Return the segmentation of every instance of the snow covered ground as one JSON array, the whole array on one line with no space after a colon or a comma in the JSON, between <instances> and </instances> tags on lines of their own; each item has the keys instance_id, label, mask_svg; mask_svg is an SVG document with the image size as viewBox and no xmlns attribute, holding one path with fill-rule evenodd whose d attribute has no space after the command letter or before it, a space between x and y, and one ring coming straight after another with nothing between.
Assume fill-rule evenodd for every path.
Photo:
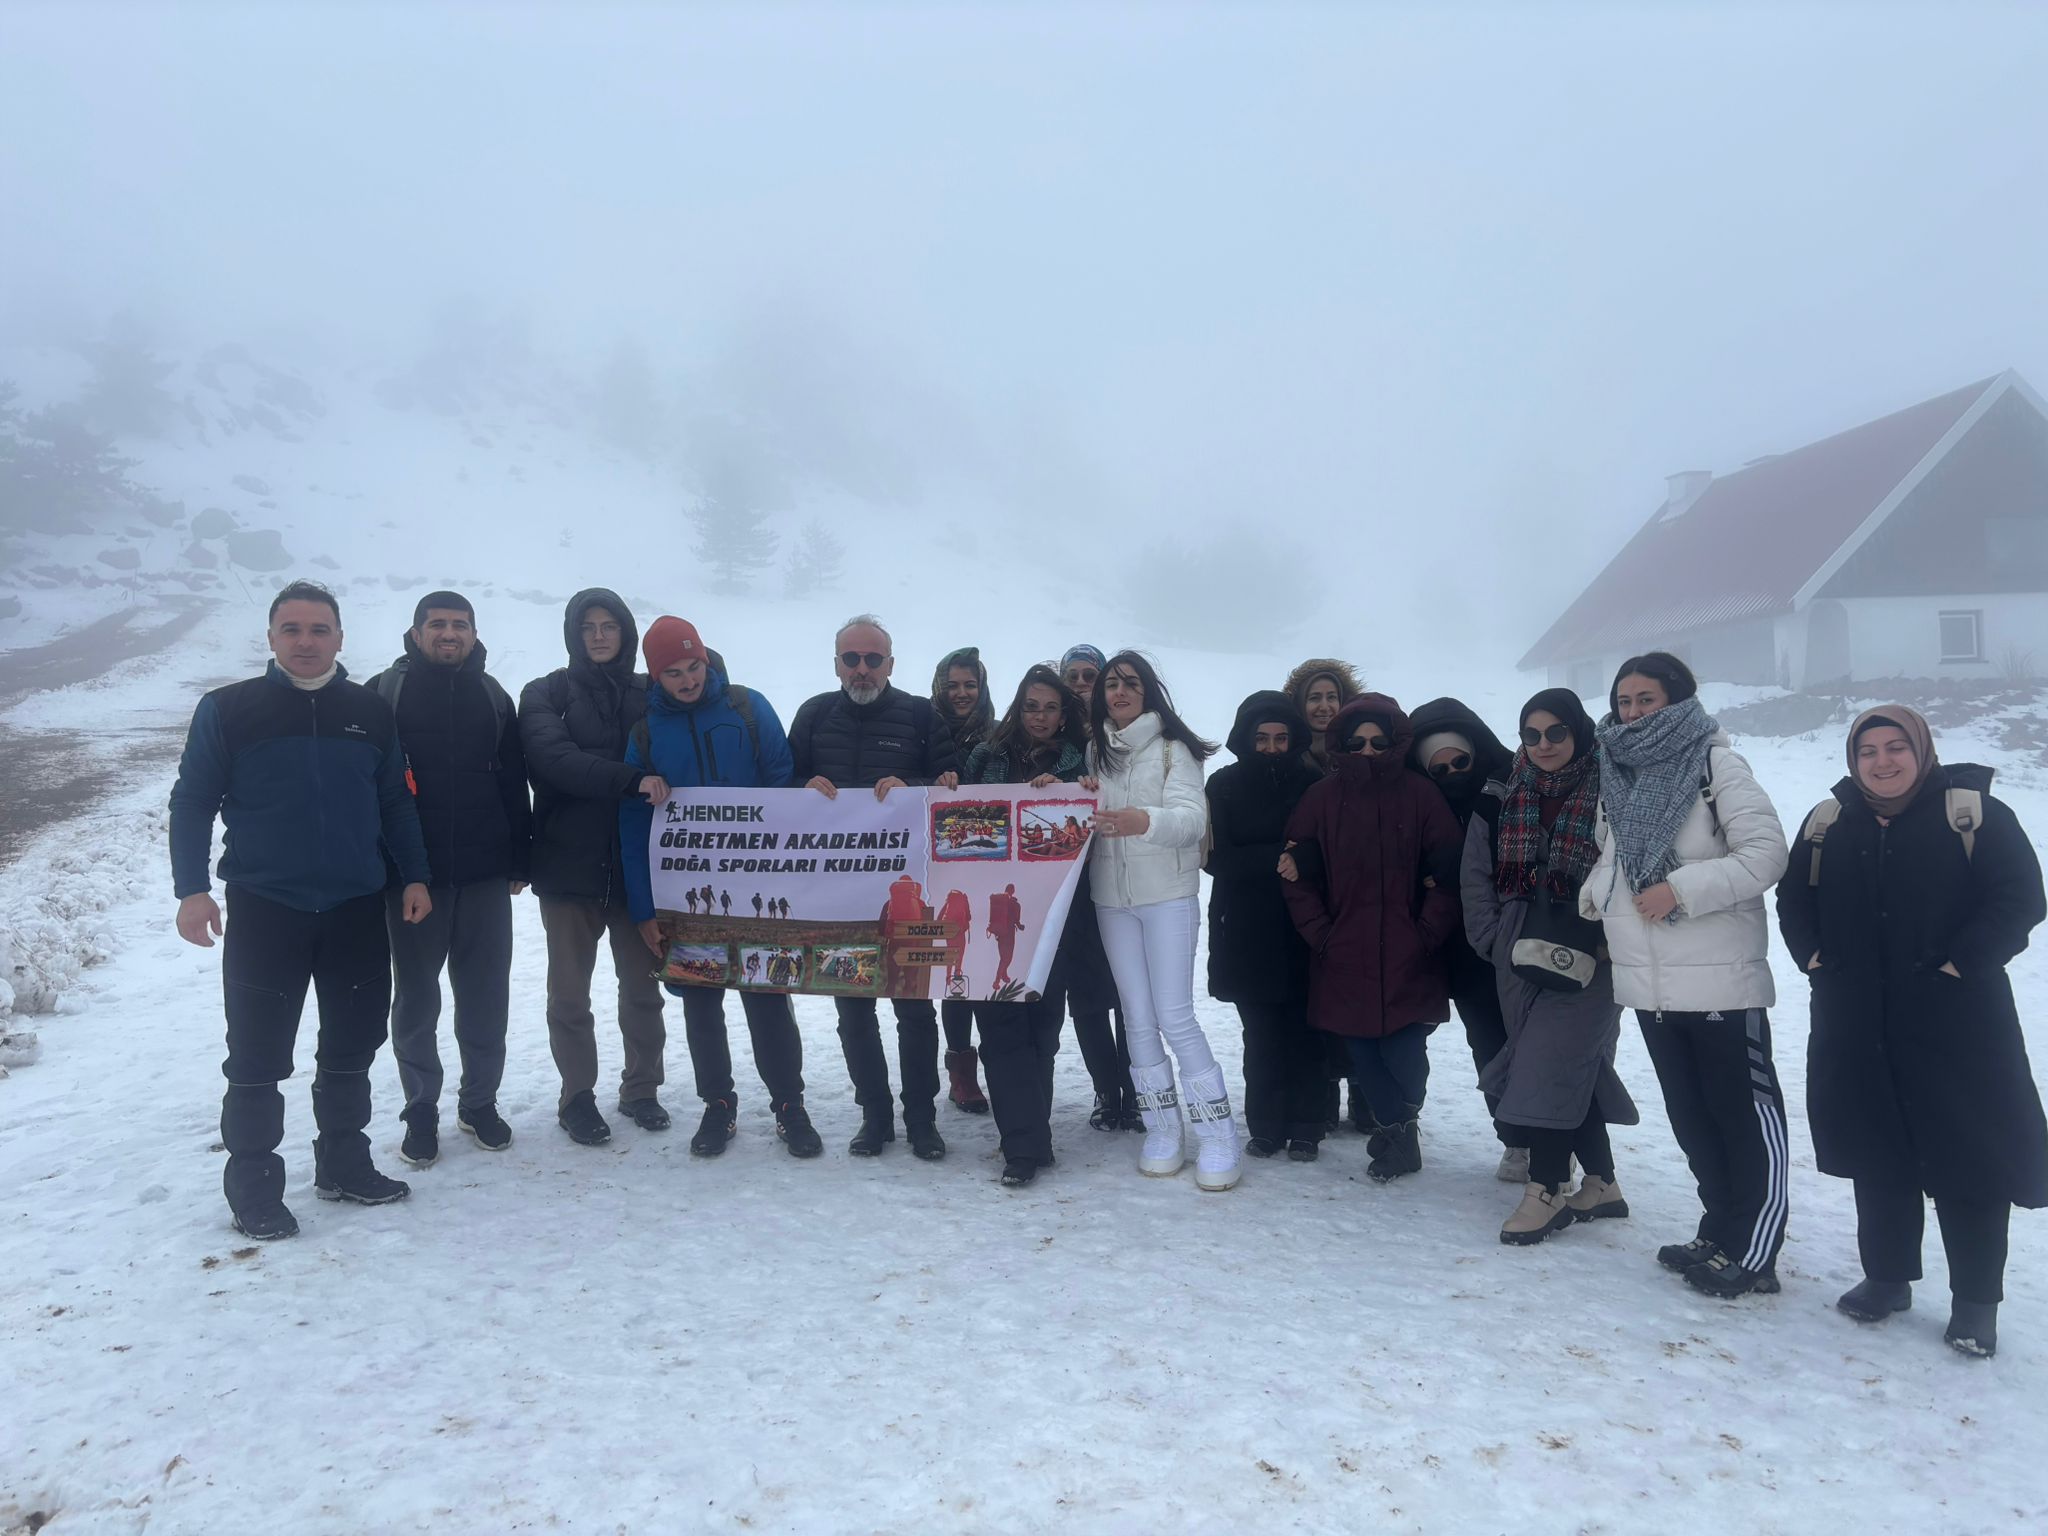
<instances>
[{"instance_id":1,"label":"snow covered ground","mask_svg":"<svg viewBox=\"0 0 2048 1536\"><path fill-rule=\"evenodd\" d=\"M1777 1029L1797 1162L1780 1298L1713 1303L1654 1265L1655 1245L1691 1234L1694 1198L1632 1023L1620 1063L1645 1120L1615 1138L1632 1217L1515 1251L1495 1238L1511 1204L1457 1024L1438 1032L1422 1174L1386 1189L1365 1180L1363 1139L1345 1134L1312 1166L1255 1162L1228 1196L1135 1174L1135 1138L1090 1132L1086 1080L1070 1038L1059 1065L1055 1171L1025 1192L1000 1189L992 1125L947 1109L948 1161L853 1163L842 1150L857 1121L826 1001L800 1000L811 1105L828 1153L801 1165L780 1152L738 1028L741 1139L715 1162L687 1155L696 1109L678 1026L668 1056L675 1131L576 1148L555 1127L536 906L518 902L512 1052L501 1103L517 1139L495 1156L454 1135L400 1206L333 1208L311 1198L307 1072L290 1085L286 1154L302 1238L257 1249L229 1230L219 1192L219 957L175 938L161 815L175 754L109 779L100 801L0 871L0 923L52 980L40 1061L0 1082L0 1382L0 1532L256 1531L1171 1531L1622 1532L1672 1528L1966 1532L2048 1529L2039 1447L2048 1417L2048 1221L2017 1217L1999 1360L1973 1365L1941 1346L1947 1296L1937 1243L1913 1313L1859 1330L1830 1306L1857 1274L1848 1187L1815 1174L1803 1120L1804 984L1782 954ZM932 656L978 639L1003 697L1024 665L1081 638L1117 644L1118 624L1069 595L990 595L938 585L876 537L842 592L809 603L697 598L687 569L626 519L581 520L574 546L478 543L481 510L413 505L344 571L345 662L362 674L392 656L418 590L491 572L476 598L495 673L513 687L560 661L560 596L590 581L622 587L642 621L679 610L784 710L829 683L829 634L844 611L872 606L894 623L904 685L922 688ZM170 655L91 684L30 697L0 718L8 730L130 734L184 717L199 689L261 661L262 595L228 598ZM1376 654L1354 624L1251 655L1160 653L1186 714L1219 737L1242 693L1275 684L1298 652L1336 650L1407 702L1456 690L1508 727L1524 680L1445 674L1426 657ZM1740 743L1790 820L1841 771L1830 736ZM281 508L277 522L300 557L343 549L350 532ZM397 1084L387 1053L378 1065L377 1153L396 1172ZM2048 829L2048 794L2033 764L2007 790L2028 826ZM1202 1017L1234 1080L1239 1056L1234 1012L1205 1002ZM2037 1024L2048 981L2039 947L2015 967ZM1947 734L1946 754L2020 764ZM607 1074L619 1052L600 1022Z\"/></svg>"}]
</instances>

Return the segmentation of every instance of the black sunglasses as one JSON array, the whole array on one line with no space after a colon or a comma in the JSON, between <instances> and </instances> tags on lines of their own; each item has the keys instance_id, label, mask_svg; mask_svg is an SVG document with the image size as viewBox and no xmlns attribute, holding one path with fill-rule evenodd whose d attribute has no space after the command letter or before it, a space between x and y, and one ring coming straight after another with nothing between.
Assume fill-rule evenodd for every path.
<instances>
[{"instance_id":1,"label":"black sunglasses","mask_svg":"<svg viewBox=\"0 0 2048 1536\"><path fill-rule=\"evenodd\" d=\"M879 669L889 658L885 653L846 651L839 654L840 663L849 670L865 665L869 669Z\"/></svg>"},{"instance_id":2,"label":"black sunglasses","mask_svg":"<svg viewBox=\"0 0 2048 1536\"><path fill-rule=\"evenodd\" d=\"M1563 723L1556 723L1540 731L1533 727L1524 726L1519 734L1525 746L1533 746L1541 742L1547 742L1554 745L1561 743L1571 735L1570 727Z\"/></svg>"},{"instance_id":3,"label":"black sunglasses","mask_svg":"<svg viewBox=\"0 0 2048 1536\"><path fill-rule=\"evenodd\" d=\"M1468 771L1472 764L1472 758L1467 754L1459 753L1446 763L1432 763L1427 769L1432 777L1445 778Z\"/></svg>"},{"instance_id":4,"label":"black sunglasses","mask_svg":"<svg viewBox=\"0 0 2048 1536\"><path fill-rule=\"evenodd\" d=\"M1366 735L1361 733L1351 736L1345 744L1346 750L1352 753L1358 753L1367 751L1384 752L1390 745L1390 739L1383 735Z\"/></svg>"}]
</instances>

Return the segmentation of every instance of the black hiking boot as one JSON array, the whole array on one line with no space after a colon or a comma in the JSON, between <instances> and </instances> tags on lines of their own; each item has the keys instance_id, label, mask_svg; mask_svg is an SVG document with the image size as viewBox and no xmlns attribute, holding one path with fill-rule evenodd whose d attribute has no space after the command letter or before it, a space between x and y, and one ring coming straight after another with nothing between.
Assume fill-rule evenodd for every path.
<instances>
[{"instance_id":1,"label":"black hiking boot","mask_svg":"<svg viewBox=\"0 0 2048 1536\"><path fill-rule=\"evenodd\" d=\"M603 1145L611 1139L611 1128L595 1105L593 1093L586 1091L575 1096L558 1111L558 1121L574 1142L587 1146Z\"/></svg>"},{"instance_id":2,"label":"black hiking boot","mask_svg":"<svg viewBox=\"0 0 2048 1536\"><path fill-rule=\"evenodd\" d=\"M316 1158L315 1195L322 1200L371 1205L382 1205L405 1199L410 1195L409 1184L380 1173L366 1158L360 1165L338 1169L319 1166Z\"/></svg>"},{"instance_id":3,"label":"black hiking boot","mask_svg":"<svg viewBox=\"0 0 2048 1536\"><path fill-rule=\"evenodd\" d=\"M1997 1303L1967 1302L1957 1300L1952 1303L1952 1317L1945 1330L1945 1342L1960 1354L1979 1359L1989 1359L1995 1356L1997 1344L1996 1329Z\"/></svg>"},{"instance_id":4,"label":"black hiking boot","mask_svg":"<svg viewBox=\"0 0 2048 1536\"><path fill-rule=\"evenodd\" d=\"M493 1151L502 1151L509 1147L512 1139L511 1128L501 1117L494 1103L473 1109L459 1110L457 1124L459 1130L470 1135L480 1148Z\"/></svg>"},{"instance_id":5,"label":"black hiking boot","mask_svg":"<svg viewBox=\"0 0 2048 1536\"><path fill-rule=\"evenodd\" d=\"M776 1134L793 1157L805 1159L818 1157L823 1151L823 1141L812 1124L803 1103L798 1102L776 1106Z\"/></svg>"},{"instance_id":6,"label":"black hiking boot","mask_svg":"<svg viewBox=\"0 0 2048 1536\"><path fill-rule=\"evenodd\" d=\"M1311 1139L1296 1138L1289 1141L1287 1145L1287 1156L1290 1161L1299 1162L1313 1162L1319 1159L1319 1143Z\"/></svg>"},{"instance_id":7,"label":"black hiking boot","mask_svg":"<svg viewBox=\"0 0 2048 1536\"><path fill-rule=\"evenodd\" d=\"M1885 1282L1866 1278L1837 1299L1837 1311L1861 1323L1875 1323L1883 1321L1893 1315L1910 1309L1912 1305L1911 1285L1907 1282Z\"/></svg>"},{"instance_id":8,"label":"black hiking boot","mask_svg":"<svg viewBox=\"0 0 2048 1536\"><path fill-rule=\"evenodd\" d=\"M416 1111L405 1117L406 1130L400 1146L400 1159L413 1169L424 1169L432 1166L438 1158L438 1123L431 1113Z\"/></svg>"},{"instance_id":9,"label":"black hiking boot","mask_svg":"<svg viewBox=\"0 0 2048 1536\"><path fill-rule=\"evenodd\" d=\"M849 1142L848 1150L850 1155L858 1157L877 1157L882 1152L884 1145L895 1140L894 1117L870 1116L864 1118L860 1129Z\"/></svg>"},{"instance_id":10,"label":"black hiking boot","mask_svg":"<svg viewBox=\"0 0 2048 1536\"><path fill-rule=\"evenodd\" d=\"M1243 1148L1244 1153L1249 1156L1262 1159L1272 1158L1283 1150L1284 1143L1276 1138L1261 1136L1251 1136L1245 1142Z\"/></svg>"},{"instance_id":11,"label":"black hiking boot","mask_svg":"<svg viewBox=\"0 0 2048 1536\"><path fill-rule=\"evenodd\" d=\"M281 1201L231 1213L231 1224L236 1231L254 1240L263 1241L277 1240L296 1236L300 1229L295 1217Z\"/></svg>"},{"instance_id":12,"label":"black hiking boot","mask_svg":"<svg viewBox=\"0 0 2048 1536\"><path fill-rule=\"evenodd\" d=\"M699 1127L690 1140L690 1150L693 1156L716 1157L724 1151L736 1132L736 1105L734 1100L722 1098L707 1102Z\"/></svg>"},{"instance_id":13,"label":"black hiking boot","mask_svg":"<svg viewBox=\"0 0 2048 1536\"><path fill-rule=\"evenodd\" d=\"M914 1156L923 1161L934 1162L945 1158L947 1146L933 1121L906 1125L906 1136Z\"/></svg>"},{"instance_id":14,"label":"black hiking boot","mask_svg":"<svg viewBox=\"0 0 2048 1536\"><path fill-rule=\"evenodd\" d=\"M1686 1283L1701 1292L1724 1299L1734 1299L1747 1294L1775 1295L1782 1289L1773 1267L1758 1271L1749 1270L1734 1260L1723 1250L1707 1261L1683 1271Z\"/></svg>"},{"instance_id":15,"label":"black hiking boot","mask_svg":"<svg viewBox=\"0 0 2048 1536\"><path fill-rule=\"evenodd\" d=\"M668 1130L672 1122L669 1113L653 1095L631 1100L621 1100L617 1108L644 1131L659 1132Z\"/></svg>"},{"instance_id":16,"label":"black hiking boot","mask_svg":"<svg viewBox=\"0 0 2048 1536\"><path fill-rule=\"evenodd\" d=\"M1713 1240L1702 1236L1681 1244L1668 1244L1659 1248L1656 1255L1658 1263L1668 1269L1681 1273L1711 1260L1719 1251L1718 1244Z\"/></svg>"},{"instance_id":17,"label":"black hiking boot","mask_svg":"<svg viewBox=\"0 0 2048 1536\"><path fill-rule=\"evenodd\" d=\"M1015 1188L1027 1186L1035 1181L1041 1165L1037 1159L1028 1157L1007 1159L999 1181L1004 1187Z\"/></svg>"},{"instance_id":18,"label":"black hiking boot","mask_svg":"<svg viewBox=\"0 0 2048 1536\"><path fill-rule=\"evenodd\" d=\"M1088 1121L1090 1128L1100 1131L1115 1131L1120 1129L1121 1104L1107 1099L1100 1091L1094 1095L1094 1106Z\"/></svg>"},{"instance_id":19,"label":"black hiking boot","mask_svg":"<svg viewBox=\"0 0 2048 1536\"><path fill-rule=\"evenodd\" d=\"M1376 1129L1368 1146L1378 1146L1368 1166L1368 1175L1376 1182L1384 1183L1421 1170L1422 1164L1418 1119L1410 1118L1391 1126L1381 1126Z\"/></svg>"}]
</instances>

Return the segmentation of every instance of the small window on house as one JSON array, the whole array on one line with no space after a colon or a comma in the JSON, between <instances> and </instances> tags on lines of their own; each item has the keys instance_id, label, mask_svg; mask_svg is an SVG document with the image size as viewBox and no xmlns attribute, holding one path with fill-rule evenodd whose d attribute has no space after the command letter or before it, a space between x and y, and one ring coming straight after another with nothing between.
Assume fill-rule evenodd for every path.
<instances>
[{"instance_id":1,"label":"small window on house","mask_svg":"<svg viewBox=\"0 0 2048 1536\"><path fill-rule=\"evenodd\" d=\"M1938 614L1941 661L1945 663L1983 661L1981 611L1945 611Z\"/></svg>"}]
</instances>

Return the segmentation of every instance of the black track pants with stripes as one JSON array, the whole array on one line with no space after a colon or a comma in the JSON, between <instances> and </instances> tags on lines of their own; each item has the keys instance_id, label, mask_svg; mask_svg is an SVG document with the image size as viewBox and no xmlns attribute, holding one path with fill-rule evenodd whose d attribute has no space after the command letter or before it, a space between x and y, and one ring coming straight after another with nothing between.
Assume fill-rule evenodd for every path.
<instances>
[{"instance_id":1,"label":"black track pants with stripes","mask_svg":"<svg viewBox=\"0 0 2048 1536\"><path fill-rule=\"evenodd\" d=\"M1697 1235L1713 1240L1732 1260L1755 1272L1773 1266L1785 1232L1790 1164L1784 1102L1773 1059L1769 1018L1763 1009L1732 1009L1719 1012L1637 1012L1661 1086L1671 1125L1696 1181L1703 1209Z\"/></svg>"}]
</instances>

